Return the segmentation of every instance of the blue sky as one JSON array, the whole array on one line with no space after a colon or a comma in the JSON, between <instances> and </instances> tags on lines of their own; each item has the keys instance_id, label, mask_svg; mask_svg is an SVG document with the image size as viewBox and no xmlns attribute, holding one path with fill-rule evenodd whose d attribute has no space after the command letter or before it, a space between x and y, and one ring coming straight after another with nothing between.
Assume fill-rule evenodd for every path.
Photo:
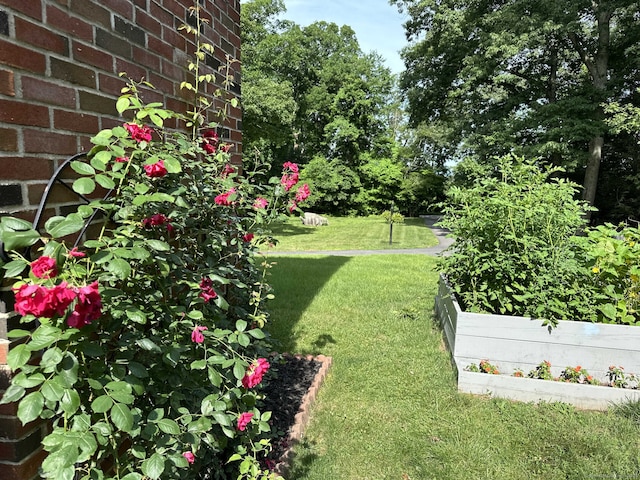
<instances>
[{"instance_id":1,"label":"blue sky","mask_svg":"<svg viewBox=\"0 0 640 480\"><path fill-rule=\"evenodd\" d=\"M355 32L361 48L366 53L377 51L385 60L386 66L390 68L393 73L400 73L404 68L399 52L407 43L405 37L403 26L406 17L399 13L396 7L389 5L388 0L284 0L287 11L282 17L304 26L317 21L333 22L339 25L349 25Z\"/></svg>"}]
</instances>

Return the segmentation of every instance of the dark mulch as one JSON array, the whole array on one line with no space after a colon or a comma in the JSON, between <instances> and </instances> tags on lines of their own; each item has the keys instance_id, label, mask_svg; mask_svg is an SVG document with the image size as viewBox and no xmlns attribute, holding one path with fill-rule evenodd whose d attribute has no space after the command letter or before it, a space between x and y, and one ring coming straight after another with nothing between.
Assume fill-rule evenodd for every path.
<instances>
[{"instance_id":1,"label":"dark mulch","mask_svg":"<svg viewBox=\"0 0 640 480\"><path fill-rule=\"evenodd\" d=\"M295 417L301 407L304 396L310 388L316 375L321 367L321 363L312 359L300 358L287 355L283 355L270 358L271 367L263 379L262 390L266 397L259 406L260 412L271 411L272 415L271 420L272 450L264 462L264 466L271 469L277 465L283 455L290 447L288 438L290 429L295 425ZM232 478L227 476L227 466L219 464L217 465L209 465L200 472L198 478L202 480L214 480Z\"/></svg>"},{"instance_id":2,"label":"dark mulch","mask_svg":"<svg viewBox=\"0 0 640 480\"><path fill-rule=\"evenodd\" d=\"M266 396L261 411L272 411L271 428L275 437L272 441L273 450L268 457L268 466L273 466L273 462L277 463L282 456L289 447L288 436L289 430L295 423L295 417L301 407L303 398L311 386L316 375L321 367L321 363L312 359L284 356L281 361L272 361L268 376L265 378L263 390Z\"/></svg>"}]
</instances>

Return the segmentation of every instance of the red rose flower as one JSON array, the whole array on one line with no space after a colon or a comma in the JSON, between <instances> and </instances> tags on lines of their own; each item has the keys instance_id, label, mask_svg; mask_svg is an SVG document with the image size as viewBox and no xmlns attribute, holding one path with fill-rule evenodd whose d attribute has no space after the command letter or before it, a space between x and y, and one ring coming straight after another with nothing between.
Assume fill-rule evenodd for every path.
<instances>
[{"instance_id":1,"label":"red rose flower","mask_svg":"<svg viewBox=\"0 0 640 480\"><path fill-rule=\"evenodd\" d=\"M224 193L219 195L214 198L214 202L218 205L225 206L230 206L234 203L228 199L228 198L236 193L236 189L235 188L231 188L230 190Z\"/></svg>"},{"instance_id":2,"label":"red rose flower","mask_svg":"<svg viewBox=\"0 0 640 480\"><path fill-rule=\"evenodd\" d=\"M49 279L58 275L55 259L47 256L42 256L30 264L32 273L38 278L43 279Z\"/></svg>"},{"instance_id":3,"label":"red rose flower","mask_svg":"<svg viewBox=\"0 0 640 480\"><path fill-rule=\"evenodd\" d=\"M305 184L300 187L299 187L295 196L295 201L297 202L301 202L307 199L310 195L310 190L308 184Z\"/></svg>"},{"instance_id":4,"label":"red rose flower","mask_svg":"<svg viewBox=\"0 0 640 480\"><path fill-rule=\"evenodd\" d=\"M192 452L188 451L190 452L185 452L182 454L184 458L188 461L189 464L193 464L195 461L195 456Z\"/></svg>"},{"instance_id":5,"label":"red rose flower","mask_svg":"<svg viewBox=\"0 0 640 480\"><path fill-rule=\"evenodd\" d=\"M212 129L209 129L204 131L202 135L203 139L200 146L204 149L207 154L213 154L217 152L218 146L220 142L219 137L216 131Z\"/></svg>"},{"instance_id":6,"label":"red rose flower","mask_svg":"<svg viewBox=\"0 0 640 480\"><path fill-rule=\"evenodd\" d=\"M248 243L252 241L254 237L254 234L252 233L247 233L242 237L244 242Z\"/></svg>"},{"instance_id":7,"label":"red rose flower","mask_svg":"<svg viewBox=\"0 0 640 480\"><path fill-rule=\"evenodd\" d=\"M81 287L76 289L77 295L77 302L73 312L67 319L68 326L75 328L81 328L86 325L99 318L102 313L102 308L101 297L98 288L98 283L97 281L87 286Z\"/></svg>"},{"instance_id":8,"label":"red rose flower","mask_svg":"<svg viewBox=\"0 0 640 480\"><path fill-rule=\"evenodd\" d=\"M152 133L151 129L147 126L141 126L134 123L125 123L124 126L132 138L138 142L150 142L152 138Z\"/></svg>"},{"instance_id":9,"label":"red rose flower","mask_svg":"<svg viewBox=\"0 0 640 480\"><path fill-rule=\"evenodd\" d=\"M194 343L198 343L199 344L204 342L204 336L201 332L209 329L205 326L195 326L191 334L191 339Z\"/></svg>"},{"instance_id":10,"label":"red rose flower","mask_svg":"<svg viewBox=\"0 0 640 480\"><path fill-rule=\"evenodd\" d=\"M261 197L257 197L253 204L253 207L256 209L265 209L268 205L268 201L265 199Z\"/></svg>"},{"instance_id":11,"label":"red rose flower","mask_svg":"<svg viewBox=\"0 0 640 480\"><path fill-rule=\"evenodd\" d=\"M241 382L244 387L248 389L260 384L265 373L269 370L270 366L267 360L263 358L259 358L250 365Z\"/></svg>"},{"instance_id":12,"label":"red rose flower","mask_svg":"<svg viewBox=\"0 0 640 480\"><path fill-rule=\"evenodd\" d=\"M68 307L76 297L76 293L68 287L67 282L63 282L51 288L44 287L40 285L29 284L25 284L14 290L15 298L14 310L23 316L31 314L37 317L51 318L56 315L61 316L65 313Z\"/></svg>"},{"instance_id":13,"label":"red rose flower","mask_svg":"<svg viewBox=\"0 0 640 480\"><path fill-rule=\"evenodd\" d=\"M69 257L82 258L86 256L87 255L83 252L78 251L78 249L77 247L73 247L72 250L69 251L68 255Z\"/></svg>"},{"instance_id":14,"label":"red rose flower","mask_svg":"<svg viewBox=\"0 0 640 480\"><path fill-rule=\"evenodd\" d=\"M249 412L243 412L238 419L237 423L237 427L239 431L243 431L246 430L247 425L250 423L253 417L253 413Z\"/></svg>"},{"instance_id":15,"label":"red rose flower","mask_svg":"<svg viewBox=\"0 0 640 480\"><path fill-rule=\"evenodd\" d=\"M204 299L205 302L209 302L209 301L214 299L218 296L213 287L213 283L211 279L206 277L201 280L199 285L201 289L200 297Z\"/></svg>"},{"instance_id":16,"label":"red rose flower","mask_svg":"<svg viewBox=\"0 0 640 480\"><path fill-rule=\"evenodd\" d=\"M143 167L147 176L152 177L150 178L163 177L168 173L163 160L160 160L155 163L147 165Z\"/></svg>"}]
</instances>

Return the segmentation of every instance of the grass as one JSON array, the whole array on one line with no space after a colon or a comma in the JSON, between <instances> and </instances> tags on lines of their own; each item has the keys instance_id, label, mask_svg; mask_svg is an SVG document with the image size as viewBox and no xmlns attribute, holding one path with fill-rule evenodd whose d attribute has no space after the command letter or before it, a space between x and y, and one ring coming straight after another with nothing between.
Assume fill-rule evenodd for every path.
<instances>
[{"instance_id":1,"label":"grass","mask_svg":"<svg viewBox=\"0 0 640 480\"><path fill-rule=\"evenodd\" d=\"M276 252L291 251L332 250L402 249L423 248L437 245L437 240L422 218L407 218L403 224L394 223L393 228L392 245L389 244L389 225L381 217L374 216L370 217L328 217L329 225L319 227L303 226L299 218L289 218L286 222L272 225L273 234L278 239L278 243L272 251Z\"/></svg>"},{"instance_id":2,"label":"grass","mask_svg":"<svg viewBox=\"0 0 640 480\"><path fill-rule=\"evenodd\" d=\"M316 256L270 257L275 263L270 280L277 298L272 302L270 332L280 343L280 351L332 355L334 363L316 401L303 443L296 447L297 454L288 480L427 480L471 480L637 478L640 473L640 433L638 407L612 409L604 413L579 411L563 403L527 404L457 393L455 374L432 313L437 277L434 258L420 255L377 255L348 257Z\"/></svg>"}]
</instances>

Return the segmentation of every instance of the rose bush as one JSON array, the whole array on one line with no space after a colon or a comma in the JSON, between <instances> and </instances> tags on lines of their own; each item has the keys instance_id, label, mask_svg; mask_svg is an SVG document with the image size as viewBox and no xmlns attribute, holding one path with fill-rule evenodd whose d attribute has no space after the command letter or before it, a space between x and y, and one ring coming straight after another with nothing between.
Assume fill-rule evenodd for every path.
<instances>
[{"instance_id":1,"label":"rose bush","mask_svg":"<svg viewBox=\"0 0 640 480\"><path fill-rule=\"evenodd\" d=\"M23 220L6 217L0 221L0 236L13 259L3 267L6 278L15 278L15 307L26 327L9 332L12 338L23 340L9 352L8 362L15 374L1 402L19 402L18 416L23 423L50 418L53 427L42 443L49 453L42 466L42 476L59 480L84 479L117 479L124 480L196 478L205 467L212 478L266 478L270 474L259 462L269 448L269 412L261 411L259 385L270 364L263 357L271 350L263 328L268 319L263 304L270 296L265 280L268 264L254 254L261 242L270 242L264 225L291 209L309 192L305 186L294 189L298 166L289 164L280 179L263 177L269 166L242 173L230 164L230 145L224 144L215 133L216 124L204 124L204 111L212 102L202 98L190 114L181 114L141 101L140 90L151 85L129 81L115 107L127 120L120 126L99 132L92 140L94 146L86 162L74 161L71 166L79 176L72 188L89 197L99 188L113 191L105 200L96 199L71 214L48 219L41 235ZM98 213L102 220L94 223L97 233L77 248L69 248L65 240L78 231ZM42 241L39 259L31 263L20 253ZM201 83L210 79L199 73L197 61L189 66ZM197 42L196 58L211 47ZM167 119L191 130L166 128Z\"/></svg>"}]
</instances>

